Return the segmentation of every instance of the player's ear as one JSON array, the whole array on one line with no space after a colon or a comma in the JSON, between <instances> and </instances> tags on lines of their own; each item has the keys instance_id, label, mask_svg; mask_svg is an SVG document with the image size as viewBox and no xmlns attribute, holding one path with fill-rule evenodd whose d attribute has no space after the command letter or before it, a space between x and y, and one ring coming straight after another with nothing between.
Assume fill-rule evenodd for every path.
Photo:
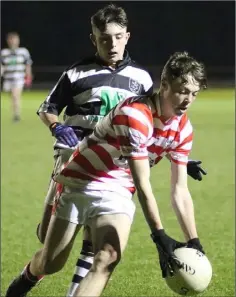
<instances>
[{"instance_id":1,"label":"player's ear","mask_svg":"<svg viewBox=\"0 0 236 297\"><path fill-rule=\"evenodd\" d=\"M126 44L127 44L130 37L130 32L126 32Z\"/></svg>"},{"instance_id":2,"label":"player's ear","mask_svg":"<svg viewBox=\"0 0 236 297\"><path fill-rule=\"evenodd\" d=\"M164 90L168 89L168 84L166 80L164 78L161 82L162 89Z\"/></svg>"},{"instance_id":3,"label":"player's ear","mask_svg":"<svg viewBox=\"0 0 236 297\"><path fill-rule=\"evenodd\" d=\"M90 39L95 47L96 47L96 39L93 33L90 34Z\"/></svg>"}]
</instances>

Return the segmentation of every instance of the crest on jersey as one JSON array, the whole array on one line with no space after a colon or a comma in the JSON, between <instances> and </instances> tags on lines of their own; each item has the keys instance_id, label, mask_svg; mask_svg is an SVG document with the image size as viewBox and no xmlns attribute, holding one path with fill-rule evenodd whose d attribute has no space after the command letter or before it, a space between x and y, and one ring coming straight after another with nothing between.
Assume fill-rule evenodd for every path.
<instances>
[{"instance_id":1,"label":"crest on jersey","mask_svg":"<svg viewBox=\"0 0 236 297\"><path fill-rule=\"evenodd\" d=\"M131 78L129 80L129 87L130 91L136 94L140 94L141 84L137 81Z\"/></svg>"}]
</instances>

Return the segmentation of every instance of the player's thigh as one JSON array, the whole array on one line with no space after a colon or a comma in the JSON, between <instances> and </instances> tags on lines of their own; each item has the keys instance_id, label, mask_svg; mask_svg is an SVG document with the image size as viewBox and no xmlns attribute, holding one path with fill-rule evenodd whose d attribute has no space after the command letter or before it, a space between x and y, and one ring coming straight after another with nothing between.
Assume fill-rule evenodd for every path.
<instances>
[{"instance_id":1,"label":"player's thigh","mask_svg":"<svg viewBox=\"0 0 236 297\"><path fill-rule=\"evenodd\" d=\"M4 92L8 92L9 93L11 91L12 85L11 81L9 81L3 80L3 84L2 87Z\"/></svg>"},{"instance_id":2,"label":"player's thigh","mask_svg":"<svg viewBox=\"0 0 236 297\"><path fill-rule=\"evenodd\" d=\"M49 184L47 192L45 198L45 205L53 205L57 189L57 184L51 177Z\"/></svg>"},{"instance_id":3,"label":"player's thigh","mask_svg":"<svg viewBox=\"0 0 236 297\"><path fill-rule=\"evenodd\" d=\"M42 253L43 258L47 263L51 263L56 262L60 265L60 263L64 264L66 261L73 245L74 240L82 225L79 225L57 217L54 214L51 218L48 228L47 234L45 240L43 250L43 255Z\"/></svg>"},{"instance_id":4,"label":"player's thigh","mask_svg":"<svg viewBox=\"0 0 236 297\"><path fill-rule=\"evenodd\" d=\"M114 214L102 215L89 219L89 225L91 229L93 246L95 254L100 251L109 246L117 252L118 256L118 261L126 247L128 240L130 232L132 221L128 215L120 213Z\"/></svg>"},{"instance_id":5,"label":"player's thigh","mask_svg":"<svg viewBox=\"0 0 236 297\"><path fill-rule=\"evenodd\" d=\"M90 209L89 210L88 224L92 231L92 240L94 248L95 253L102 248L102 245L107 244L112 244L119 252L119 256L122 253L127 243L128 238L135 211L135 205L132 200L128 197L124 196L117 192L106 191L91 191L91 196L100 196L101 200L94 200Z\"/></svg>"},{"instance_id":6,"label":"player's thigh","mask_svg":"<svg viewBox=\"0 0 236 297\"><path fill-rule=\"evenodd\" d=\"M83 234L83 240L86 240L91 242L92 240L92 236L90 227L86 225L85 227L84 225Z\"/></svg>"},{"instance_id":7,"label":"player's thigh","mask_svg":"<svg viewBox=\"0 0 236 297\"><path fill-rule=\"evenodd\" d=\"M57 188L57 184L52 178L52 177L56 172L60 170L61 166L66 162L68 161L73 151L71 150L56 149L55 151L54 149L54 159L55 161L53 171L50 180L47 193L45 199L45 205L53 205L56 194Z\"/></svg>"},{"instance_id":8,"label":"player's thigh","mask_svg":"<svg viewBox=\"0 0 236 297\"><path fill-rule=\"evenodd\" d=\"M53 206L54 205L45 204L44 207L42 216L41 221L37 228L37 235L41 243L44 243L47 232L51 217Z\"/></svg>"},{"instance_id":9,"label":"player's thigh","mask_svg":"<svg viewBox=\"0 0 236 297\"><path fill-rule=\"evenodd\" d=\"M46 271L52 271L61 269L67 259L73 245L76 235L80 229L82 225L84 225L86 219L89 202L88 203L87 197L77 190L68 188L58 184L58 189L54 203L52 211L52 215L45 240L42 257L44 264L47 268ZM46 265L45 261L47 261L46 263L51 263Z\"/></svg>"},{"instance_id":10,"label":"player's thigh","mask_svg":"<svg viewBox=\"0 0 236 297\"><path fill-rule=\"evenodd\" d=\"M23 89L23 85L19 84L15 84L17 85L13 85L11 89L11 95L13 100L19 100L21 96Z\"/></svg>"},{"instance_id":11,"label":"player's thigh","mask_svg":"<svg viewBox=\"0 0 236 297\"><path fill-rule=\"evenodd\" d=\"M45 199L43 213L40 225L39 234L39 235L41 242L44 242L47 231L51 216L54 203L55 202L58 185L51 177L49 184L48 190ZM67 152L64 152L64 150L57 149L55 150L54 151L54 160L55 160L53 172L59 169L62 164L68 160L71 154L71 151Z\"/></svg>"}]
</instances>

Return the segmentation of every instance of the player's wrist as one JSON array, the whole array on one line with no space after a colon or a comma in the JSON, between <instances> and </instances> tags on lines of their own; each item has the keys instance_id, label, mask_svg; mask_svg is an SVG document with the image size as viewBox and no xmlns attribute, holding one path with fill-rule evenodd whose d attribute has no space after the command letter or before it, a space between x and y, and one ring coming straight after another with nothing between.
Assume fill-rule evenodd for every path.
<instances>
[{"instance_id":1,"label":"player's wrist","mask_svg":"<svg viewBox=\"0 0 236 297\"><path fill-rule=\"evenodd\" d=\"M151 236L152 239L155 244L160 238L161 237L166 236L165 230L163 229L157 229L153 231L150 236Z\"/></svg>"},{"instance_id":2,"label":"player's wrist","mask_svg":"<svg viewBox=\"0 0 236 297\"><path fill-rule=\"evenodd\" d=\"M59 122L54 122L49 125L49 129L54 137L55 134L55 130L57 127L63 125Z\"/></svg>"},{"instance_id":3,"label":"player's wrist","mask_svg":"<svg viewBox=\"0 0 236 297\"><path fill-rule=\"evenodd\" d=\"M187 247L189 248L193 248L198 250L204 254L205 254L205 252L202 245L201 244L199 238L196 237L191 239L187 242Z\"/></svg>"},{"instance_id":4,"label":"player's wrist","mask_svg":"<svg viewBox=\"0 0 236 297\"><path fill-rule=\"evenodd\" d=\"M200 241L198 237L194 237L196 238L189 239L188 242L190 244L195 244L193 245L197 244L200 244Z\"/></svg>"}]
</instances>

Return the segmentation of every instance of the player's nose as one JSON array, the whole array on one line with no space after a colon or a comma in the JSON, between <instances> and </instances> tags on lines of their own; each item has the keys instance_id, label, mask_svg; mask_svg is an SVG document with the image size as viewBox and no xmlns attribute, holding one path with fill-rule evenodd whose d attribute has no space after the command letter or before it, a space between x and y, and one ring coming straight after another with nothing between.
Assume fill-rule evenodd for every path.
<instances>
[{"instance_id":1,"label":"player's nose","mask_svg":"<svg viewBox=\"0 0 236 297\"><path fill-rule=\"evenodd\" d=\"M115 37L113 37L113 39L112 37L110 41L111 43L110 44L112 49L115 49L116 47L117 41Z\"/></svg>"},{"instance_id":2,"label":"player's nose","mask_svg":"<svg viewBox=\"0 0 236 297\"><path fill-rule=\"evenodd\" d=\"M185 103L188 104L186 103L191 103L192 102L194 97L193 96L191 93L189 93L184 100Z\"/></svg>"}]
</instances>

